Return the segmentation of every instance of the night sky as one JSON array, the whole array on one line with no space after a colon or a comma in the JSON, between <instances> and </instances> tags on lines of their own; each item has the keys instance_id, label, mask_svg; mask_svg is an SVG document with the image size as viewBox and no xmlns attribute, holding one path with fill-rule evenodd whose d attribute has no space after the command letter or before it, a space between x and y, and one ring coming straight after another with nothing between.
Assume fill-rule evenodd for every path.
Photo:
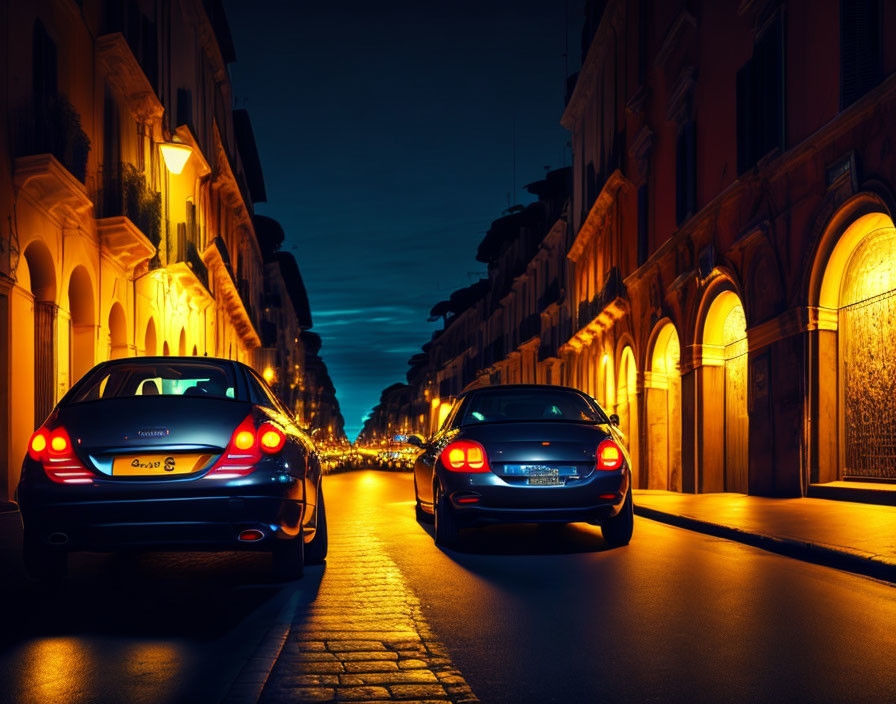
<instances>
[{"instance_id":1,"label":"night sky","mask_svg":"<svg viewBox=\"0 0 896 704\"><path fill-rule=\"evenodd\" d=\"M408 361L439 325L425 322L432 305L487 273L485 265L475 261L475 249L488 227L511 204L531 201L523 186L542 177L546 169L569 165L568 133L560 126L567 68L577 70L583 0L521 0L487 0L447 2L329 2L225 0L238 60L231 66L236 106L249 109L265 174L268 202L256 210L281 222L287 235L285 246L296 255L310 299L315 330L323 339L322 355L335 383L349 438L353 440L384 387L404 380ZM567 16L569 59L565 59Z\"/></svg>"}]
</instances>

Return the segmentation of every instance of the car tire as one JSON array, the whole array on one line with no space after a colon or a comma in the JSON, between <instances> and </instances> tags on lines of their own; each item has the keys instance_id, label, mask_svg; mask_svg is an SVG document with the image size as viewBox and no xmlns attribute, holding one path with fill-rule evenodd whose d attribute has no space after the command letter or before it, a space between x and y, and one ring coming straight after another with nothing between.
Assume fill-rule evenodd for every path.
<instances>
[{"instance_id":1,"label":"car tire","mask_svg":"<svg viewBox=\"0 0 896 704\"><path fill-rule=\"evenodd\" d=\"M417 522L423 524L432 524L434 521L434 515L427 512L422 507L419 497L417 486L416 477L414 480L415 502L415 514Z\"/></svg>"},{"instance_id":2,"label":"car tire","mask_svg":"<svg viewBox=\"0 0 896 704\"><path fill-rule=\"evenodd\" d=\"M435 544L440 547L447 548L455 547L459 540L459 528L455 514L448 498L441 490L437 481L434 490L434 502Z\"/></svg>"},{"instance_id":3,"label":"car tire","mask_svg":"<svg viewBox=\"0 0 896 704\"><path fill-rule=\"evenodd\" d=\"M629 544L633 531L633 504L631 491L629 491L622 508L617 515L602 522L601 527L603 537L606 543L611 547L620 547Z\"/></svg>"},{"instance_id":4,"label":"car tire","mask_svg":"<svg viewBox=\"0 0 896 704\"><path fill-rule=\"evenodd\" d=\"M272 564L275 578L286 581L298 579L302 577L304 569L304 540L301 531L297 538L289 539L275 539L272 551Z\"/></svg>"},{"instance_id":5,"label":"car tire","mask_svg":"<svg viewBox=\"0 0 896 704\"><path fill-rule=\"evenodd\" d=\"M68 569L68 552L64 550L54 549L26 535L23 541L23 560L26 572L32 578L39 581L51 583L61 581L66 576Z\"/></svg>"},{"instance_id":6,"label":"car tire","mask_svg":"<svg viewBox=\"0 0 896 704\"><path fill-rule=\"evenodd\" d=\"M323 564L326 560L328 549L328 532L324 496L321 488L319 486L318 491L317 504L316 529L314 538L304 547L304 563L310 565L316 565Z\"/></svg>"}]
</instances>

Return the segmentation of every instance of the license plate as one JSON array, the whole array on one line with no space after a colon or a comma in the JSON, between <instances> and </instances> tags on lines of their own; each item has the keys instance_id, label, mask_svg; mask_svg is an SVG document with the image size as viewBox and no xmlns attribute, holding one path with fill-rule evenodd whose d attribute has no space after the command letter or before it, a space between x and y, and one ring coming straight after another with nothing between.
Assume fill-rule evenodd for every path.
<instances>
[{"instance_id":1,"label":"license plate","mask_svg":"<svg viewBox=\"0 0 896 704\"><path fill-rule=\"evenodd\" d=\"M113 462L112 475L117 476L163 476L192 473L199 470L207 463L211 456L207 454L140 454L136 455L124 455L116 457Z\"/></svg>"},{"instance_id":2,"label":"license plate","mask_svg":"<svg viewBox=\"0 0 896 704\"><path fill-rule=\"evenodd\" d=\"M528 484L532 486L552 486L564 484L564 480L560 475L559 468L541 467L529 467Z\"/></svg>"}]
</instances>

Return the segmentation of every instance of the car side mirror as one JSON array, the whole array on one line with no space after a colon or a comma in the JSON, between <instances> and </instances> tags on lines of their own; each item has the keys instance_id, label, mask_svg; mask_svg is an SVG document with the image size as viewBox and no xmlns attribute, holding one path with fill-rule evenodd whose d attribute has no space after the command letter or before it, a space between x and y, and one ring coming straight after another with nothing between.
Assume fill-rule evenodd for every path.
<instances>
[{"instance_id":1,"label":"car side mirror","mask_svg":"<svg viewBox=\"0 0 896 704\"><path fill-rule=\"evenodd\" d=\"M618 427L620 424L620 417L616 414L614 413L609 416L610 423L614 426Z\"/></svg>"}]
</instances>

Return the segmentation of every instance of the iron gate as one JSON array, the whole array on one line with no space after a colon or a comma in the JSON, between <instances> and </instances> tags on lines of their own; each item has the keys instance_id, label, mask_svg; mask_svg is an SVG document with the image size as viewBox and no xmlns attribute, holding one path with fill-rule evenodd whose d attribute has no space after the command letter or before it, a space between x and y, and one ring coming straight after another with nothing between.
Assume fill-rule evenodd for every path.
<instances>
[{"instance_id":1,"label":"iron gate","mask_svg":"<svg viewBox=\"0 0 896 704\"><path fill-rule=\"evenodd\" d=\"M896 480L896 289L840 309L839 330L841 365L844 454L843 477L851 478Z\"/></svg>"}]
</instances>

